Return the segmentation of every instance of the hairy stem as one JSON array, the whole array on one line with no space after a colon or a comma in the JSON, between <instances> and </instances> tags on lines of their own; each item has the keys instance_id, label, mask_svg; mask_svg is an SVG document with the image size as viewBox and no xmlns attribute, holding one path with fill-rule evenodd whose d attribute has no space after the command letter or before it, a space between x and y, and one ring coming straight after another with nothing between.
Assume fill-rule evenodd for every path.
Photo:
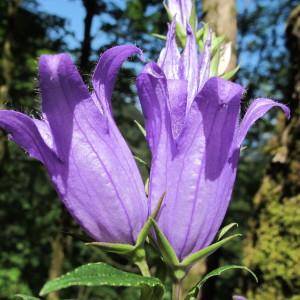
<instances>
[{"instance_id":1,"label":"hairy stem","mask_svg":"<svg viewBox=\"0 0 300 300\"><path fill-rule=\"evenodd\" d=\"M183 300L183 293L182 284L182 280L178 281L177 281L173 284L172 291L172 300Z\"/></svg>"}]
</instances>

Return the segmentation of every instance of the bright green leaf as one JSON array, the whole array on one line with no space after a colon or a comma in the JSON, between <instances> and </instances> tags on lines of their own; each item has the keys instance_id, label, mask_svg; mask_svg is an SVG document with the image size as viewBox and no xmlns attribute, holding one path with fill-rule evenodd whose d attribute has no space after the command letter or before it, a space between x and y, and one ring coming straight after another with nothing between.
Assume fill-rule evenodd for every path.
<instances>
[{"instance_id":1,"label":"bright green leaf","mask_svg":"<svg viewBox=\"0 0 300 300\"><path fill-rule=\"evenodd\" d=\"M122 271L104 263L91 263L79 267L72 271L45 284L40 292L40 296L43 296L49 293L73 286L120 286L124 287L147 288L151 288L151 296L145 299L158 300L162 298L164 291L164 286L158 278L152 277L145 277L135 274Z\"/></svg>"},{"instance_id":2,"label":"bright green leaf","mask_svg":"<svg viewBox=\"0 0 300 300\"><path fill-rule=\"evenodd\" d=\"M223 266L216 269L207 274L199 281L195 287L191 289L186 298L186 300L191 300L196 299L197 295L198 295L199 291L204 284L207 280L213 277L223 275L221 274L229 270L236 269L240 269L245 270L251 274L257 283L258 281L258 279L254 272L248 268L244 266L236 265L226 265L228 266Z\"/></svg>"}]
</instances>

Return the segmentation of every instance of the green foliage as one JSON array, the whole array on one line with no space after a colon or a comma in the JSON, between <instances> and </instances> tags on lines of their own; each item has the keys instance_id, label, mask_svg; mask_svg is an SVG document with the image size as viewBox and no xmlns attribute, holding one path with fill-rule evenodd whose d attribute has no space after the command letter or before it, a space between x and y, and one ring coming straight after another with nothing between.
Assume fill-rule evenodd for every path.
<instances>
[{"instance_id":1,"label":"green foliage","mask_svg":"<svg viewBox=\"0 0 300 300\"><path fill-rule=\"evenodd\" d=\"M160 300L163 294L164 288L159 279L152 277L145 277L135 274L122 271L103 263L94 263L92 264L88 264L81 266L74 270L60 277L46 283L40 292L40 295L43 296L54 291L73 286L100 286L104 285L109 286L117 286L146 288L151 288L151 296L146 298L149 300Z\"/></svg>"}]
</instances>

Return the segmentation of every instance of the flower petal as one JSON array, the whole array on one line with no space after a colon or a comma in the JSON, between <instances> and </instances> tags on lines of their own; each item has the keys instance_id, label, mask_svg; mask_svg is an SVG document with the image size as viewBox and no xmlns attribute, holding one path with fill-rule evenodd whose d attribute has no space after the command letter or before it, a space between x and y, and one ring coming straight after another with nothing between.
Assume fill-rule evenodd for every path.
<instances>
[{"instance_id":1,"label":"flower petal","mask_svg":"<svg viewBox=\"0 0 300 300\"><path fill-rule=\"evenodd\" d=\"M180 54L176 43L176 20L172 20L174 21L172 23L168 25L168 31L166 44L165 48L161 51L157 64L163 71L165 75L168 79L179 79Z\"/></svg>"},{"instance_id":2,"label":"flower petal","mask_svg":"<svg viewBox=\"0 0 300 300\"><path fill-rule=\"evenodd\" d=\"M54 152L47 146L39 132L37 127L34 122L34 120L27 116L21 113L15 111L9 110L0 110L0 127L2 128L10 134L10 138L26 151L28 152L30 156L35 158L42 162L45 166L50 168L58 160Z\"/></svg>"},{"instance_id":3,"label":"flower petal","mask_svg":"<svg viewBox=\"0 0 300 300\"><path fill-rule=\"evenodd\" d=\"M92 80L94 89L98 99L103 107L104 110L111 112L111 98L114 85L117 74L122 64L126 60L131 56L135 54L142 55L142 51L138 48L132 45L119 45L121 46L116 46L104 52L101 56L99 61L95 69Z\"/></svg>"},{"instance_id":4,"label":"flower petal","mask_svg":"<svg viewBox=\"0 0 300 300\"><path fill-rule=\"evenodd\" d=\"M258 98L252 102L245 115L240 125L239 130L237 141L237 144L239 148L245 138L247 133L253 124L272 108L274 107L278 107L282 109L289 119L290 115L290 111L289 108L285 105L274 101L270 99L262 98Z\"/></svg>"},{"instance_id":5,"label":"flower petal","mask_svg":"<svg viewBox=\"0 0 300 300\"><path fill-rule=\"evenodd\" d=\"M168 96L167 100L170 113L171 123L172 135L174 140L177 140L184 126L186 113L187 93L187 88L188 89L186 80L167 80Z\"/></svg>"},{"instance_id":6,"label":"flower petal","mask_svg":"<svg viewBox=\"0 0 300 300\"><path fill-rule=\"evenodd\" d=\"M170 124L170 116L167 106L168 92L167 81L160 67L153 62L146 65L143 71L137 78L137 88L144 116L145 120L146 136L152 155L152 160L149 187L149 207L150 205L154 210L160 198L166 190L166 179L167 161L169 158L171 150L171 140L172 134Z\"/></svg>"},{"instance_id":7,"label":"flower petal","mask_svg":"<svg viewBox=\"0 0 300 300\"><path fill-rule=\"evenodd\" d=\"M192 1L190 0L168 0L168 8L173 18L175 15L178 21L182 26L183 28L187 28L186 27L189 22L190 17L191 15L192 5Z\"/></svg>"},{"instance_id":8,"label":"flower petal","mask_svg":"<svg viewBox=\"0 0 300 300\"><path fill-rule=\"evenodd\" d=\"M187 29L187 40L185 48L181 57L180 65L181 73L181 79L185 79L188 84L188 89L187 106L186 111L188 112L193 101L197 93L199 84L199 72L200 70L198 66L199 64L198 60L197 45L195 36L190 26L188 24Z\"/></svg>"},{"instance_id":9,"label":"flower petal","mask_svg":"<svg viewBox=\"0 0 300 300\"><path fill-rule=\"evenodd\" d=\"M75 219L98 241L105 242L134 243L135 240L147 217L147 208L145 196L143 192L143 184L132 156L121 135L117 133L112 117L103 115L97 107L71 60L67 55L43 56L40 61L40 82L43 104L43 111L53 135L55 146L64 162L59 171L59 177L52 179L64 203Z\"/></svg>"},{"instance_id":10,"label":"flower petal","mask_svg":"<svg viewBox=\"0 0 300 300\"><path fill-rule=\"evenodd\" d=\"M181 260L188 255L201 249L211 242L220 226L223 219L230 199L236 172L237 158L235 139L238 124L240 99L243 91L240 86L218 78L211 78L205 85L195 100L187 117L185 127L178 141L176 154L168 164L166 196L164 200L164 205L157 222L174 248Z\"/></svg>"}]
</instances>

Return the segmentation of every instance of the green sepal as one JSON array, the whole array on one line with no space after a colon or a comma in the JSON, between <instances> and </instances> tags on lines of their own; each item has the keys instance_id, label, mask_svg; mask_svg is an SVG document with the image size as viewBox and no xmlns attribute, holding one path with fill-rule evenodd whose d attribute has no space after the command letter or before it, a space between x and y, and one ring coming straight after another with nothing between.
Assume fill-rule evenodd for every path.
<instances>
[{"instance_id":1,"label":"green sepal","mask_svg":"<svg viewBox=\"0 0 300 300\"><path fill-rule=\"evenodd\" d=\"M143 126L136 120L134 120L134 122L137 126L140 131L143 135L145 138L146 136L146 132Z\"/></svg>"},{"instance_id":2,"label":"green sepal","mask_svg":"<svg viewBox=\"0 0 300 300\"><path fill-rule=\"evenodd\" d=\"M218 50L220 50L221 47L225 40L225 36L221 35L223 36L214 37L212 40L212 50L211 50L213 54Z\"/></svg>"},{"instance_id":3,"label":"green sepal","mask_svg":"<svg viewBox=\"0 0 300 300\"><path fill-rule=\"evenodd\" d=\"M161 40L165 40L164 41L166 40L166 36L160 34L154 33L151 34L151 35Z\"/></svg>"},{"instance_id":4,"label":"green sepal","mask_svg":"<svg viewBox=\"0 0 300 300\"><path fill-rule=\"evenodd\" d=\"M237 227L238 227L238 223L231 223L225 226L219 231L217 240L219 241L220 240L225 236L227 232L229 232L232 228Z\"/></svg>"},{"instance_id":5,"label":"green sepal","mask_svg":"<svg viewBox=\"0 0 300 300\"><path fill-rule=\"evenodd\" d=\"M141 247L144 243L149 233L151 226L152 228L153 221L156 217L161 207L163 200L165 196L165 193L163 193L155 209L152 213L151 215L146 222L138 235L135 247L136 249Z\"/></svg>"},{"instance_id":6,"label":"green sepal","mask_svg":"<svg viewBox=\"0 0 300 300\"><path fill-rule=\"evenodd\" d=\"M232 79L236 74L239 71L240 67L239 65L232 70L227 72L220 76L222 78L228 80Z\"/></svg>"},{"instance_id":7,"label":"green sepal","mask_svg":"<svg viewBox=\"0 0 300 300\"><path fill-rule=\"evenodd\" d=\"M16 294L14 297L14 298L24 300L40 300L40 298L35 297L22 294Z\"/></svg>"},{"instance_id":8,"label":"green sepal","mask_svg":"<svg viewBox=\"0 0 300 300\"><path fill-rule=\"evenodd\" d=\"M192 300L197 299L197 296L200 290L204 284L207 280L213 277L222 275L223 272L234 269L240 269L245 270L251 274L257 283L258 281L258 279L254 272L248 268L244 266L236 265L226 265L228 266L223 266L216 269L210 272L203 277L189 292L185 300Z\"/></svg>"},{"instance_id":9,"label":"green sepal","mask_svg":"<svg viewBox=\"0 0 300 300\"><path fill-rule=\"evenodd\" d=\"M180 264L180 266L185 267L187 267L192 264L203 258L204 258L210 255L218 249L233 239L241 236L241 234L235 234L217 242L212 244L209 246L197 252L190 255L183 260Z\"/></svg>"},{"instance_id":10,"label":"green sepal","mask_svg":"<svg viewBox=\"0 0 300 300\"><path fill-rule=\"evenodd\" d=\"M152 217L151 220L152 223L156 234L157 242L163 258L165 262L169 265L173 267L175 267L179 265L179 260L173 248L164 234L160 229L158 225Z\"/></svg>"},{"instance_id":11,"label":"green sepal","mask_svg":"<svg viewBox=\"0 0 300 300\"><path fill-rule=\"evenodd\" d=\"M86 243L86 245L90 246L94 246L98 247L102 250L108 252L110 252L120 254L128 254L132 253L135 249L135 246L128 244L111 243L99 242L92 242L90 243Z\"/></svg>"},{"instance_id":12,"label":"green sepal","mask_svg":"<svg viewBox=\"0 0 300 300\"><path fill-rule=\"evenodd\" d=\"M133 287L145 289L145 288L150 289L149 293L143 295L143 300L151 300L162 299L164 291L164 286L158 278L152 277L145 277L132 273L122 271L104 263L91 263L79 267L72 271L66 274L46 283L40 291L40 296L43 296L51 292L57 291L68 287L75 286L112 286Z\"/></svg>"},{"instance_id":13,"label":"green sepal","mask_svg":"<svg viewBox=\"0 0 300 300\"><path fill-rule=\"evenodd\" d=\"M211 61L210 68L210 77L213 77L218 75L218 70L220 59L220 49L218 49L214 55Z\"/></svg>"},{"instance_id":14,"label":"green sepal","mask_svg":"<svg viewBox=\"0 0 300 300\"><path fill-rule=\"evenodd\" d=\"M197 30L197 16L196 5L196 1L194 0L192 0L192 4L191 15L189 21L190 24L194 32Z\"/></svg>"}]
</instances>

